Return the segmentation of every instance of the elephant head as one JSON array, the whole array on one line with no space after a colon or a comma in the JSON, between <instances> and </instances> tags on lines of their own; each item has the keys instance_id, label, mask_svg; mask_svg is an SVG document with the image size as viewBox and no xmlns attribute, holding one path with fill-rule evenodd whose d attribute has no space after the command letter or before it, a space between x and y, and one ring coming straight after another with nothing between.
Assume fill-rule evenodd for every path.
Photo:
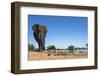
<instances>
[{"instance_id":1,"label":"elephant head","mask_svg":"<svg viewBox=\"0 0 100 76\"><path fill-rule=\"evenodd\" d=\"M40 52L41 50L45 50L45 39L47 31L47 30L46 26L39 24L34 24L32 27L34 37L38 44Z\"/></svg>"}]
</instances>

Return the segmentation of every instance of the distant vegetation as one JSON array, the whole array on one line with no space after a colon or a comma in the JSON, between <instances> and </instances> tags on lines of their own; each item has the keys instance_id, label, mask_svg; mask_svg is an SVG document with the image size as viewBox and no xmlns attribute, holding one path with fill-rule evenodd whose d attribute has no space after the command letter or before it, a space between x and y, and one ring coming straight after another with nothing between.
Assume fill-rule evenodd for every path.
<instances>
[{"instance_id":1,"label":"distant vegetation","mask_svg":"<svg viewBox=\"0 0 100 76\"><path fill-rule=\"evenodd\" d=\"M47 50L56 50L56 49L55 45L51 45L47 47Z\"/></svg>"},{"instance_id":2,"label":"distant vegetation","mask_svg":"<svg viewBox=\"0 0 100 76\"><path fill-rule=\"evenodd\" d=\"M62 49L58 48L54 45L49 45L47 48L48 51L53 50L55 51L60 50L69 50L70 53L74 53L74 51L79 50L87 50L88 48L88 44L85 44L86 47L76 47L73 45L69 45L66 49ZM28 50L31 51L39 51L39 49L34 47L34 45L32 44L28 44Z\"/></svg>"},{"instance_id":3,"label":"distant vegetation","mask_svg":"<svg viewBox=\"0 0 100 76\"><path fill-rule=\"evenodd\" d=\"M67 48L70 52L71 53L73 53L75 49L75 46L71 45Z\"/></svg>"},{"instance_id":4,"label":"distant vegetation","mask_svg":"<svg viewBox=\"0 0 100 76\"><path fill-rule=\"evenodd\" d=\"M88 48L88 44L86 44L87 50Z\"/></svg>"},{"instance_id":5,"label":"distant vegetation","mask_svg":"<svg viewBox=\"0 0 100 76\"><path fill-rule=\"evenodd\" d=\"M70 50L75 50L75 46L71 45L67 48Z\"/></svg>"},{"instance_id":6,"label":"distant vegetation","mask_svg":"<svg viewBox=\"0 0 100 76\"><path fill-rule=\"evenodd\" d=\"M28 49L29 51L33 51L35 47L34 46L33 44L28 44Z\"/></svg>"}]
</instances>

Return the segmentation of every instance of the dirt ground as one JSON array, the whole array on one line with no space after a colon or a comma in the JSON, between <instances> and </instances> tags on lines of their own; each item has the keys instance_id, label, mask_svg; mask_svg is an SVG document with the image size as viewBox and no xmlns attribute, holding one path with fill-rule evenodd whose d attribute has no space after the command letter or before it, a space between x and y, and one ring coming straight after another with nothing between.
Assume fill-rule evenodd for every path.
<instances>
[{"instance_id":1,"label":"dirt ground","mask_svg":"<svg viewBox=\"0 0 100 76\"><path fill-rule=\"evenodd\" d=\"M28 60L51 60L64 59L74 59L85 58L89 57L85 54L69 54L57 55L53 53L43 52L33 52L29 51L28 54Z\"/></svg>"}]
</instances>

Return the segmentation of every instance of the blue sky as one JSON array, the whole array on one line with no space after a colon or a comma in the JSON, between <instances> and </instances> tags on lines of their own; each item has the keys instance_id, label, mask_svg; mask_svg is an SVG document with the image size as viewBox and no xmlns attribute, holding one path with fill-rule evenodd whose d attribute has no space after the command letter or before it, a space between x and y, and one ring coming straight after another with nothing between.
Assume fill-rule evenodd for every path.
<instances>
[{"instance_id":1,"label":"blue sky","mask_svg":"<svg viewBox=\"0 0 100 76\"><path fill-rule=\"evenodd\" d=\"M63 48L63 49L68 47L69 45L73 45L77 47L86 47L85 44L87 44L88 40L88 18L86 17L77 17L71 16L73 17L69 16L51 16L35 15L28 15L28 42L34 44L35 48L38 48L38 45L34 38L32 28L33 24L42 24L46 26L48 30L45 41L45 45L46 47L50 45L54 45L58 48Z\"/></svg>"}]
</instances>

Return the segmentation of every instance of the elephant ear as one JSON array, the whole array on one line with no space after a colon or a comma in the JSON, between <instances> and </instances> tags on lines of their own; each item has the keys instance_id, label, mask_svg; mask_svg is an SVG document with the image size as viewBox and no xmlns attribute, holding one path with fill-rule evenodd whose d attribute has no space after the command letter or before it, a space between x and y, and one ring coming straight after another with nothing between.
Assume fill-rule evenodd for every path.
<instances>
[{"instance_id":1,"label":"elephant ear","mask_svg":"<svg viewBox=\"0 0 100 76\"><path fill-rule=\"evenodd\" d=\"M46 30L45 28L47 34L48 30L46 27Z\"/></svg>"},{"instance_id":2,"label":"elephant ear","mask_svg":"<svg viewBox=\"0 0 100 76\"><path fill-rule=\"evenodd\" d=\"M39 24L34 24L32 27L32 29L35 33L39 27Z\"/></svg>"},{"instance_id":3,"label":"elephant ear","mask_svg":"<svg viewBox=\"0 0 100 76\"><path fill-rule=\"evenodd\" d=\"M46 26L43 26L45 31L46 34L48 31Z\"/></svg>"}]
</instances>

